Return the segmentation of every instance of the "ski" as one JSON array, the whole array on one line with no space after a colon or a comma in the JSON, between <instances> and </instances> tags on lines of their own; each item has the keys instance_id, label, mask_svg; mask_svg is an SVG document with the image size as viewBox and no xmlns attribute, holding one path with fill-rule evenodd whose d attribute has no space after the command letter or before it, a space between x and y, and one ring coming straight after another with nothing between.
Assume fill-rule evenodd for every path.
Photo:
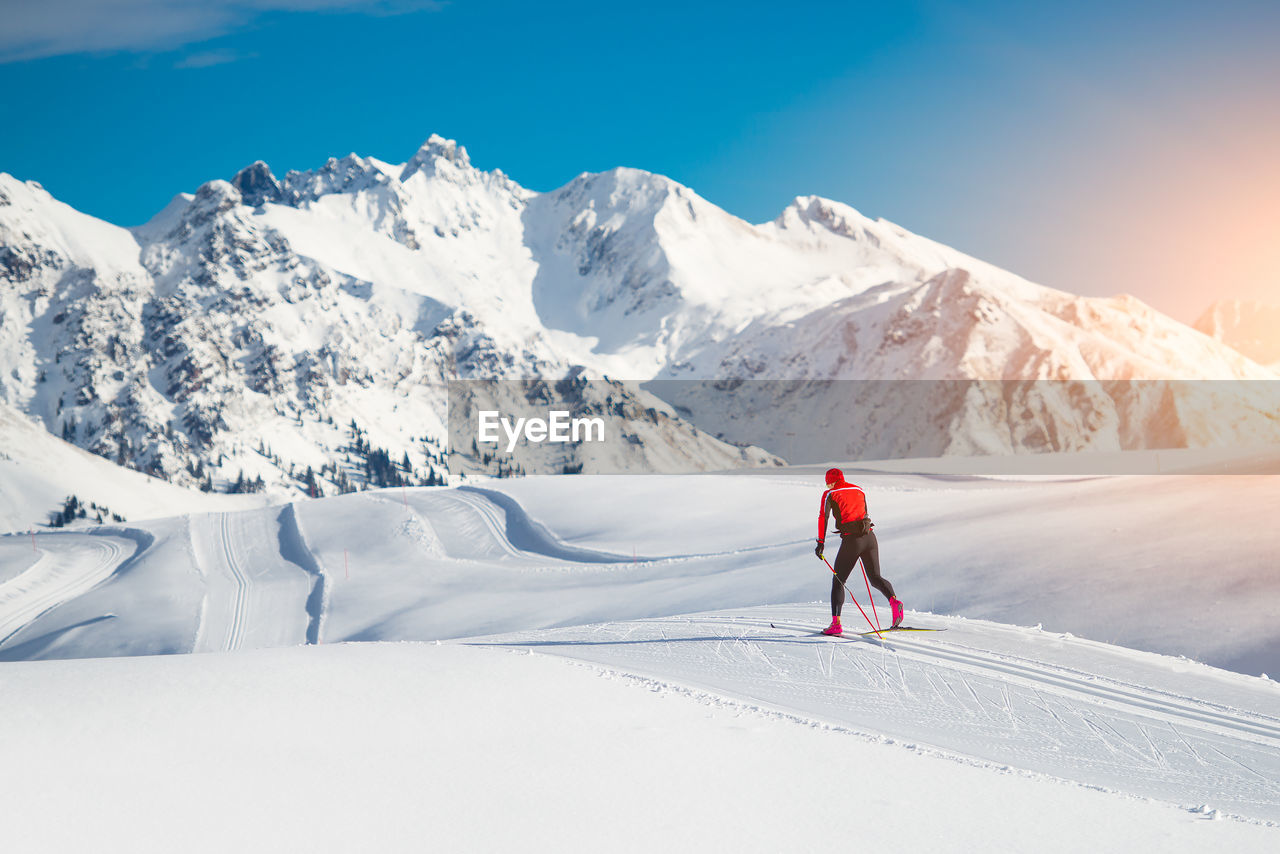
<instances>
[{"instance_id":1,"label":"ski","mask_svg":"<svg viewBox=\"0 0 1280 854\"><path fill-rule=\"evenodd\" d=\"M776 629L801 631L807 635L848 640L869 637L875 637L879 639L884 639L880 636L894 632L937 632L946 631L946 628L930 628L906 626L900 626L896 628L886 628L878 631L856 632L845 632L835 635L830 635L821 630L811 631L798 626L784 624L780 625L770 622L770 628Z\"/></svg>"},{"instance_id":2,"label":"ski","mask_svg":"<svg viewBox=\"0 0 1280 854\"><path fill-rule=\"evenodd\" d=\"M811 636L850 640L855 639L860 636L854 633L844 633L837 635L829 635L821 630L812 630L807 627L798 625L776 624L771 622L770 627L776 629L787 631L794 631L806 636Z\"/></svg>"},{"instance_id":3,"label":"ski","mask_svg":"<svg viewBox=\"0 0 1280 854\"><path fill-rule=\"evenodd\" d=\"M926 628L907 626L900 626L858 633L860 636L877 635L892 632L935 632L946 631L946 628Z\"/></svg>"}]
</instances>

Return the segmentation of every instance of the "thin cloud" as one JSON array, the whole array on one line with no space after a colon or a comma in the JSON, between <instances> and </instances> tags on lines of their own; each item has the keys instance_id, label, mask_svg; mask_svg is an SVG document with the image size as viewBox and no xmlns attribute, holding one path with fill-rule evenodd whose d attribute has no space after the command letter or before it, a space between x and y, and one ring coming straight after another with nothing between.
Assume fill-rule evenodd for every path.
<instances>
[{"instance_id":1,"label":"thin cloud","mask_svg":"<svg viewBox=\"0 0 1280 854\"><path fill-rule=\"evenodd\" d=\"M440 0L0 0L0 64L71 54L110 52L141 52L171 49L225 35L251 23L259 15L270 12L342 12L386 16L442 8Z\"/></svg>"},{"instance_id":2,"label":"thin cloud","mask_svg":"<svg viewBox=\"0 0 1280 854\"><path fill-rule=\"evenodd\" d=\"M173 68L182 69L195 69L206 68L231 63L246 58L251 58L253 54L243 54L235 50L222 49L198 52L188 55L175 63Z\"/></svg>"}]
</instances>

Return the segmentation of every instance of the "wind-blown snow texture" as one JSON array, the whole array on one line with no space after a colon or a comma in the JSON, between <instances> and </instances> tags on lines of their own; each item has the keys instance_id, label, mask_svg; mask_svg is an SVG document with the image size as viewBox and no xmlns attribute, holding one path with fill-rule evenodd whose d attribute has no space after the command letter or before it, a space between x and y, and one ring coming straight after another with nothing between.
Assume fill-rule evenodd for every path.
<instances>
[{"instance_id":1,"label":"wind-blown snow texture","mask_svg":"<svg viewBox=\"0 0 1280 854\"><path fill-rule=\"evenodd\" d=\"M26 772L0 784L16 818L9 831L45 851L76 850L98 835L142 840L138 850L299 845L329 852L377 842L383 850L411 850L425 839L456 849L515 843L545 851L611 832L623 818L637 823L614 847L650 851L663 838L753 852L817 845L836 827L882 849L909 840L930 850L1103 848L1270 851L1280 826L1280 687L1251 673L1280 670L1272 477L1185 475L1050 480L859 473L879 528L883 568L908 606L908 622L947 630L933 635L823 639L829 573L810 550L821 469L794 468L775 475L518 478L469 487L383 490L253 510L196 514L125 526L0 537L0 713L6 721L0 745ZM1166 521L1193 513L1216 540L1211 572L1195 547L1203 530L1169 531ZM98 791L75 826L51 821L48 804ZM154 659L30 661L195 650L217 654ZM144 798L167 817L140 825L120 797ZM443 641L341 648L342 641ZM215 826L191 807L193 800L220 816Z\"/></svg>"},{"instance_id":2,"label":"wind-blown snow texture","mask_svg":"<svg viewBox=\"0 0 1280 854\"><path fill-rule=\"evenodd\" d=\"M442 477L446 435L444 382L460 377L557 379L579 365L591 375L634 381L661 379L1276 379L1276 374L1128 297L1087 300L1034 284L839 203L813 197L798 198L772 223L748 225L663 176L626 168L580 176L557 191L535 194L500 173L478 171L458 144L433 136L407 163L396 165L353 155L277 179L263 162L176 198L147 225L128 230L91 218L55 200L36 183L0 178L0 401L39 419L49 431L97 454L180 484L224 491L243 476L280 498L379 482L360 459L381 450L412 484ZM1169 438L1194 446L1223 438L1176 417L1157 435L1121 433L1130 412L1118 405L1119 415L1083 435L1068 416L1027 440L1034 451L1155 446ZM715 398L684 401L692 421L732 440L765 445L780 439L778 426ZM720 446L702 460L673 429L638 446L632 468L654 470L651 461L684 453L687 468L723 468L736 449ZM846 451L864 458L891 457L938 441L922 422L901 424ZM812 415L822 401L793 401L794 415Z\"/></svg>"},{"instance_id":3,"label":"wind-blown snow texture","mask_svg":"<svg viewBox=\"0 0 1280 854\"><path fill-rule=\"evenodd\" d=\"M808 851L837 846L881 851L902 847L936 851L1159 851L1179 854L1271 851L1280 832L1274 825L1229 819L1216 799L1183 807L970 759L917 742L865 735L818 712L781 708L603 666L570 664L544 646L531 655L460 645L345 645L218 655L34 663L5 666L0 747L19 773L0 775L8 850L24 852L298 850L317 852L449 850L547 852L593 850L606 838L612 851ZM1149 768L1154 753L1130 719L1067 689L1029 681L1011 688L1012 714L1036 727L1045 714L1023 698L1065 718L1055 743L1094 741L1088 755L1111 777L1128 762ZM1180 698L1167 698L1171 711L1149 710L1139 722L1175 766L1160 776L1173 776L1193 748L1239 748L1209 724L1183 724L1177 717ZM979 695L939 709L935 728L998 729L1009 717L980 674L946 671L937 687L973 685ZM812 662L795 668L811 690L821 654L836 657L829 696L876 695L851 662L852 650L791 641ZM745 632L728 614L720 624L693 626L734 638L719 644L731 657L757 647L775 656L787 642ZM1204 771L1234 791L1266 787L1210 749ZM721 660L714 643L676 642L687 662L702 654L707 673ZM928 694L903 696L903 707L938 701ZM903 665L913 675L930 666L911 657ZM634 638L643 644L653 633L642 625ZM687 637L689 627L668 627L668 633ZM868 660L895 657L868 648ZM1081 737L1089 722L1103 732Z\"/></svg>"},{"instance_id":4,"label":"wind-blown snow texture","mask_svg":"<svg viewBox=\"0 0 1280 854\"><path fill-rule=\"evenodd\" d=\"M806 480L820 480L821 467L766 475L540 477L490 481L488 486L383 490L253 510L207 512L149 522L0 537L2 586L15 612L0 610L0 657L12 659L225 650L316 642L455 638L490 632L675 615L712 608L809 600L824 594L811 551L815 494ZM1274 475L1244 476L1221 466L1219 474L1040 479L862 473L891 579L906 590L907 604L933 612L1045 627L1145 650L1180 655L1246 673L1280 673L1280 630L1273 618L1277 595L1272 526ZM27 590L47 590L33 605Z\"/></svg>"}]
</instances>

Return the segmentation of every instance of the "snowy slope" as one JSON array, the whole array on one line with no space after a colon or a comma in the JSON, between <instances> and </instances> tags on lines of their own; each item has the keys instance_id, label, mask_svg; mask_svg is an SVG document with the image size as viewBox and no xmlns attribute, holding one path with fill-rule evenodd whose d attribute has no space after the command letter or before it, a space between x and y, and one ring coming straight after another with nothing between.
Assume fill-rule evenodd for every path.
<instances>
[{"instance_id":1,"label":"snowy slope","mask_svg":"<svg viewBox=\"0 0 1280 854\"><path fill-rule=\"evenodd\" d=\"M834 642L816 635L821 606L789 606L580 627L474 641L583 660L657 680L665 686L684 686L927 751L936 750L1111 790L1194 806L1209 802L1231 814L1275 821L1280 815L1280 691L1274 683L1243 679L1181 660L1139 654L1065 636L989 624L931 617L928 622L947 631L929 636L896 633L887 642L859 637Z\"/></svg>"},{"instance_id":2,"label":"snowy slope","mask_svg":"<svg viewBox=\"0 0 1280 854\"><path fill-rule=\"evenodd\" d=\"M887 282L789 320L764 316L678 369L666 371L650 389L687 412L696 424L729 441L761 444L795 463L838 458L866 459L1173 447L1229 447L1242 443L1275 443L1280 435L1280 386L1269 371L1128 297L1084 299L1031 284L984 264L947 269L918 283ZM687 382L711 376L721 382Z\"/></svg>"},{"instance_id":3,"label":"snowy slope","mask_svg":"<svg viewBox=\"0 0 1280 854\"><path fill-rule=\"evenodd\" d=\"M1215 339L1232 347L1260 364L1268 365L1274 370L1280 371L1280 307L1251 302L1233 300L1216 302L1193 324L1196 329Z\"/></svg>"},{"instance_id":4,"label":"snowy slope","mask_svg":"<svg viewBox=\"0 0 1280 854\"><path fill-rule=\"evenodd\" d=\"M53 436L26 415L0 403L0 532L23 531L49 524L52 513L62 510L68 497L76 496L84 506L97 505L105 509L104 520L111 521L111 513L128 520L149 519L216 508L228 509L261 506L266 502L262 496L209 494L183 488L116 465Z\"/></svg>"},{"instance_id":5,"label":"snowy slope","mask_svg":"<svg viewBox=\"0 0 1280 854\"><path fill-rule=\"evenodd\" d=\"M867 734L815 710L800 711L663 679L630 676L613 666L575 666L541 646L530 656L470 645L344 645L233 654L6 665L0 704L0 748L21 773L0 776L0 795L7 805L6 848L19 852L297 850L317 851L555 851L595 849L606 838L611 850L772 852L842 847L968 851L1270 851L1280 835L1276 824L1227 818L1216 792L1206 803L1174 803L1021 770L1016 762L961 760L922 741ZM712 671L728 660L737 679L772 676L763 654L794 665L800 696L884 698L895 713L942 703L931 730L998 731L1014 714L1022 744L1041 731L1055 743L1086 749L1085 760L1113 778L1130 762L1137 770L1167 760L1162 777L1181 774L1194 747L1205 764L1197 789L1213 778L1223 798L1270 787L1210 748L1257 747L1214 733L1220 722L1182 722L1172 710L1209 703L1165 695L1165 707L1127 714L1057 684L1012 686L1009 712L982 676L863 645L821 645L748 632L729 617L667 628L672 635L728 633L725 642L664 644ZM913 681L930 674L941 692L899 693L857 666L901 657ZM820 654L834 656L833 678L820 693ZM1240 708L1221 717L1258 718ZM948 683L962 695L951 706Z\"/></svg>"},{"instance_id":6,"label":"snowy slope","mask_svg":"<svg viewBox=\"0 0 1280 854\"><path fill-rule=\"evenodd\" d=\"M41 419L51 431L102 456L179 483L223 492L242 479L263 481L265 492L279 498L378 484L370 464L380 454L398 467L390 482L433 483L444 477L446 381L463 377L557 377L569 369L576 338L546 330L537 322L528 287L533 262L519 263L524 191L498 174L474 171L461 150L435 137L403 168L354 157L286 177L287 195L261 165L177 198L149 224L130 232L85 217L53 199L37 185L0 178L0 306L4 310L0 344L11 365L0 392L12 405ZM738 450L703 436L712 458L691 461L692 467L723 466ZM684 445L689 425L652 439L655 454ZM102 267L91 262L102 246Z\"/></svg>"},{"instance_id":7,"label":"snowy slope","mask_svg":"<svg viewBox=\"0 0 1280 854\"><path fill-rule=\"evenodd\" d=\"M1110 848L1269 851L1280 836L1280 687L1257 672L1280 672L1274 612L1280 593L1272 510L1276 477L1227 474L1073 478L985 478L860 472L879 531L883 568L908 606L908 622L946 630L929 636L823 639L829 573L811 551L820 466L767 475L544 477L491 481L480 486L383 490L234 513L212 513L59 534L0 537L0 712L7 722L0 745L25 771L0 783L25 850L74 851L92 838L130 838L130 850L272 848L416 850L423 840L469 851L499 843L555 851L623 829L614 847L649 851L657 844L743 851L809 848L836 832L875 847L914 844L945 851ZM74 823L52 822L52 811L93 791ZM162 817L143 822L129 805L141 797ZM1198 547L1207 530L1215 537L1211 571ZM197 651L214 654L105 659L92 657ZM1198 525L1171 531L1168 520L1188 518Z\"/></svg>"},{"instance_id":8,"label":"snowy slope","mask_svg":"<svg viewBox=\"0 0 1280 854\"><path fill-rule=\"evenodd\" d=\"M491 482L490 486L379 491L230 514L202 514L102 531L151 544L103 583L14 633L0 648L0 657L71 657L151 651L223 650L314 641L433 639L680 614L716 608L823 599L829 586L811 551L819 470L755 476L543 477ZM1272 617L1280 592L1271 522L1275 477L1230 474L1024 479L860 473L878 529L884 569L910 608L1066 632L1138 649L1187 657L1251 674L1280 672L1280 631ZM0 538L14 560L28 560L30 537ZM37 534L34 542L41 552L63 549L59 535ZM1205 531L1213 535L1212 567L1202 557ZM152 618L164 626L161 639L147 630ZM167 596L173 605L156 611L153 600ZM40 638L39 656L23 644Z\"/></svg>"}]
</instances>

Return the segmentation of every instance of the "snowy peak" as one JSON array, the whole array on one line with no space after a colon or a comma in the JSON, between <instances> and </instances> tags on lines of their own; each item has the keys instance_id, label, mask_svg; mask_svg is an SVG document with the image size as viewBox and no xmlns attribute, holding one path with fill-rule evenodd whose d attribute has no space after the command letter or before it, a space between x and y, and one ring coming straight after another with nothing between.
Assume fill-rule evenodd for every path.
<instances>
[{"instance_id":1,"label":"snowy peak","mask_svg":"<svg viewBox=\"0 0 1280 854\"><path fill-rule=\"evenodd\" d=\"M663 176L632 168L619 167L603 172L581 174L554 193L557 201L570 207L590 209L604 216L622 214L638 218L655 215L665 202L680 190L686 188Z\"/></svg>"},{"instance_id":2,"label":"snowy peak","mask_svg":"<svg viewBox=\"0 0 1280 854\"><path fill-rule=\"evenodd\" d=\"M559 190L531 198L523 218L526 237L539 271L533 282L533 298L542 322L550 327L597 339L597 351L608 354L664 349L664 319L680 313L685 298L672 276L660 215L678 192L679 184L640 170L620 168L601 173L580 175ZM653 371L647 364L635 376L643 377Z\"/></svg>"},{"instance_id":3,"label":"snowy peak","mask_svg":"<svg viewBox=\"0 0 1280 854\"><path fill-rule=\"evenodd\" d=\"M9 258L8 264L16 265L9 272L25 279L37 274L40 267L64 265L132 272L138 271L138 243L127 230L80 212L56 199L36 181L21 181L5 173L0 173L0 257ZM5 267L0 266L0 282L5 278Z\"/></svg>"},{"instance_id":4,"label":"snowy peak","mask_svg":"<svg viewBox=\"0 0 1280 854\"><path fill-rule=\"evenodd\" d=\"M853 239L865 239L871 235L867 228L874 222L850 206L816 196L799 196L774 221L781 228L811 228L816 225L836 234Z\"/></svg>"},{"instance_id":5,"label":"snowy peak","mask_svg":"<svg viewBox=\"0 0 1280 854\"><path fill-rule=\"evenodd\" d=\"M773 222L750 225L665 176L627 167L580 175L558 190L539 194L523 188L499 171L481 172L457 142L432 135L404 165L352 154L279 180L262 160L174 200L147 225L127 231L76 212L33 184L0 175L0 357L13 367L0 378L0 396L81 447L179 482L211 488L260 476L285 490L312 466L333 488L349 485L350 446L385 449L420 482L435 477L444 447L442 386L450 379L556 377L577 366L610 379L985 379L1274 378L1270 371L1130 299L1088 300L1040 286L846 205L814 196L797 197ZM739 434L691 404L696 426L776 452L770 431Z\"/></svg>"},{"instance_id":6,"label":"snowy peak","mask_svg":"<svg viewBox=\"0 0 1280 854\"><path fill-rule=\"evenodd\" d=\"M283 193L281 186L265 162L259 160L237 173L230 183L240 192L245 204L256 207L267 201L275 202L281 200Z\"/></svg>"},{"instance_id":7,"label":"snowy peak","mask_svg":"<svg viewBox=\"0 0 1280 854\"><path fill-rule=\"evenodd\" d=\"M1229 300L1216 302L1195 322L1195 328L1216 340L1226 344L1258 363L1271 366L1275 370L1280 371L1280 306L1268 305L1250 301Z\"/></svg>"},{"instance_id":8,"label":"snowy peak","mask_svg":"<svg viewBox=\"0 0 1280 854\"><path fill-rule=\"evenodd\" d=\"M243 196L237 187L225 180L218 179L206 183L200 186L197 191L190 210L196 212L203 218L209 218L223 212L231 210L244 202Z\"/></svg>"},{"instance_id":9,"label":"snowy peak","mask_svg":"<svg viewBox=\"0 0 1280 854\"><path fill-rule=\"evenodd\" d=\"M409 161L404 166L399 177L400 182L405 182L418 172L433 174L445 163L457 170L468 170L472 168L466 149L453 140L446 139L433 133Z\"/></svg>"},{"instance_id":10,"label":"snowy peak","mask_svg":"<svg viewBox=\"0 0 1280 854\"><path fill-rule=\"evenodd\" d=\"M388 184L392 179L383 166L371 158L365 158L352 153L340 159L330 157L320 169L303 172L291 171L286 175L284 182L284 202L295 206L302 202L313 201L330 194L352 193Z\"/></svg>"},{"instance_id":11,"label":"snowy peak","mask_svg":"<svg viewBox=\"0 0 1280 854\"><path fill-rule=\"evenodd\" d=\"M0 172L0 208L20 205L24 203L30 204L29 199L42 197L46 200L52 198L37 181L23 181L6 172Z\"/></svg>"}]
</instances>

